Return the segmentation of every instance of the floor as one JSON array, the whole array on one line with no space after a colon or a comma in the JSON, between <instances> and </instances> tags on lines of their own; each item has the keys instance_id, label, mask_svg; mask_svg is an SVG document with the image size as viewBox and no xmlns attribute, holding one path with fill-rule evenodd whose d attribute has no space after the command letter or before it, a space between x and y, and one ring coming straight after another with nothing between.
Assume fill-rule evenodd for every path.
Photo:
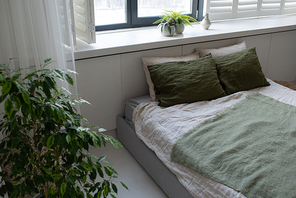
<instances>
[{"instance_id":1,"label":"floor","mask_svg":"<svg viewBox=\"0 0 296 198\"><path fill-rule=\"evenodd\" d=\"M120 148L119 151L110 144L105 148L99 148L95 149L93 148L89 151L93 154L97 156L102 156L102 155L106 156L106 160L109 162L111 167L112 167L118 172L119 176L118 181L121 181L128 186L129 190L124 189L119 182L117 184L118 189L118 193L117 198L168 198L164 192L161 189L153 180L142 167L129 152L129 151L124 148Z\"/></svg>"}]
</instances>

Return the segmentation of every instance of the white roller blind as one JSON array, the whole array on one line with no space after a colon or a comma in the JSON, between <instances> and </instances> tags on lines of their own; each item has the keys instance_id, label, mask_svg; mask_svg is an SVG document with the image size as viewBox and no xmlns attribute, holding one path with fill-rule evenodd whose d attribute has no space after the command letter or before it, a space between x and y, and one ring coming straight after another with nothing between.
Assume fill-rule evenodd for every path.
<instances>
[{"instance_id":1,"label":"white roller blind","mask_svg":"<svg viewBox=\"0 0 296 198\"><path fill-rule=\"evenodd\" d=\"M208 12L212 21L219 20L252 17L265 16L272 15L276 15L292 13L296 13L296 0L205 0L204 12Z\"/></svg>"},{"instance_id":2,"label":"white roller blind","mask_svg":"<svg viewBox=\"0 0 296 198\"><path fill-rule=\"evenodd\" d=\"M84 41L89 44L97 42L95 40L95 33L94 4L93 0L70 0L70 4L72 1L72 8L70 5L70 10L72 9L73 16L74 20L74 25L72 22L73 29L75 29L76 38L78 38Z\"/></svg>"}]
</instances>

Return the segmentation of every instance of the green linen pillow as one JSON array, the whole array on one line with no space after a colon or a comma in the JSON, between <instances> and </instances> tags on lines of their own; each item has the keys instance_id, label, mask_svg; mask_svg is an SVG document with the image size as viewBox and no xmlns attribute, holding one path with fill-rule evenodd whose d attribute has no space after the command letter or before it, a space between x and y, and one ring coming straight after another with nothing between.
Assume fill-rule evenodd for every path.
<instances>
[{"instance_id":1,"label":"green linen pillow","mask_svg":"<svg viewBox=\"0 0 296 198\"><path fill-rule=\"evenodd\" d=\"M149 65L148 68L153 83L155 87L156 92L156 96L159 101L159 105L163 107L168 107L176 104L196 102L197 101L209 100L224 96L226 95L219 81L217 73L216 66L212 58L211 54L195 60L175 62L171 62L153 65Z\"/></svg>"},{"instance_id":2,"label":"green linen pillow","mask_svg":"<svg viewBox=\"0 0 296 198\"><path fill-rule=\"evenodd\" d=\"M221 84L227 94L231 94L239 91L248 90L262 86L266 86L271 85L267 81L262 71L260 63L258 57L256 53L255 47L247 49L234 53L214 58L214 62L216 63L218 74Z\"/></svg>"}]
</instances>

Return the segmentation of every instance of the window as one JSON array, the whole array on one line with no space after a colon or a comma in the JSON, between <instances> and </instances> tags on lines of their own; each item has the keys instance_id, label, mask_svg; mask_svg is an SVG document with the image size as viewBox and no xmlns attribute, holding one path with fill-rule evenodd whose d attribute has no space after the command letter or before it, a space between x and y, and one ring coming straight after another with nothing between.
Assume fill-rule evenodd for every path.
<instances>
[{"instance_id":1,"label":"window","mask_svg":"<svg viewBox=\"0 0 296 198\"><path fill-rule=\"evenodd\" d=\"M184 14L187 14L197 19L198 0L111 0L94 0L95 10L96 31L108 30L115 29L137 27L154 25L152 23L157 20L164 10L185 11Z\"/></svg>"},{"instance_id":2,"label":"window","mask_svg":"<svg viewBox=\"0 0 296 198\"><path fill-rule=\"evenodd\" d=\"M70 9L73 34L73 39L75 43L77 37L78 38L88 43L95 43L95 31L110 30L115 29L148 26L153 25L153 22L157 20L164 10L184 11L189 15L201 21L205 12L209 12L211 21L220 20L253 17L296 13L296 0L68 0Z\"/></svg>"},{"instance_id":3,"label":"window","mask_svg":"<svg viewBox=\"0 0 296 198\"><path fill-rule=\"evenodd\" d=\"M283 14L296 13L296 0L205 0L205 11L209 13L210 16L210 20L220 20L231 19L251 17L255 17L273 15L279 15Z\"/></svg>"}]
</instances>

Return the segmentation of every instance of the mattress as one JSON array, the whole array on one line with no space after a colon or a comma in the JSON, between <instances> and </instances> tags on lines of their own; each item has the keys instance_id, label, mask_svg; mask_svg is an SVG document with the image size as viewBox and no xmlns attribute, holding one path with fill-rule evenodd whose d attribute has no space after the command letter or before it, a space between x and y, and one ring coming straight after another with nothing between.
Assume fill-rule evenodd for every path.
<instances>
[{"instance_id":1,"label":"mattress","mask_svg":"<svg viewBox=\"0 0 296 198\"><path fill-rule=\"evenodd\" d=\"M149 94L144 96L138 97L130 99L126 101L124 110L125 118L126 122L130 125L132 129L135 129L132 121L133 113L134 109L140 104L142 103L146 103L151 102Z\"/></svg>"},{"instance_id":2,"label":"mattress","mask_svg":"<svg viewBox=\"0 0 296 198\"><path fill-rule=\"evenodd\" d=\"M247 91L239 92L225 97L210 101L205 101L194 103L177 105L167 108L161 108L154 102L139 104L134 111L132 119L135 126L137 135L157 156L169 170L175 174L180 182L190 193L194 197L245 197L244 195L222 184L205 177L177 163L170 161L170 153L174 142L186 132L196 125L205 121L211 118L220 112L232 106L245 98L247 95L258 92L282 102L296 106L296 92L292 90L277 84L270 80L269 81L271 85L267 87L263 87Z\"/></svg>"}]
</instances>

